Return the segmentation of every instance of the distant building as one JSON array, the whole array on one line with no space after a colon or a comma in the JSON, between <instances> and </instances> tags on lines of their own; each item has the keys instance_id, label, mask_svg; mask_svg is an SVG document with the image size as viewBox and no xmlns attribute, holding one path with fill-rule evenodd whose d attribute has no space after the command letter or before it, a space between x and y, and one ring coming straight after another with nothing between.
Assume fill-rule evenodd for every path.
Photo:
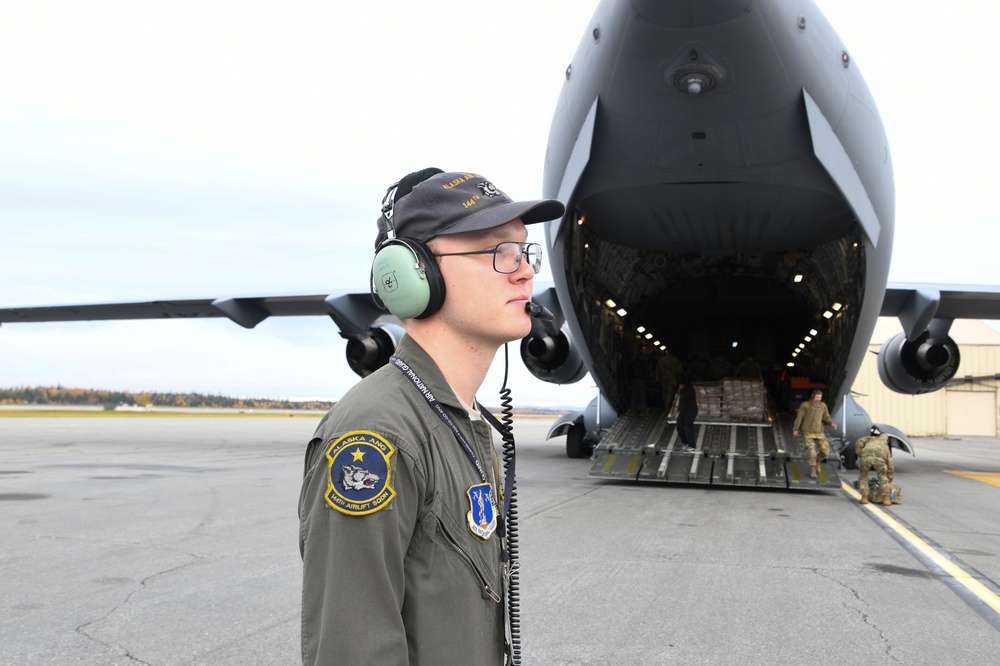
<instances>
[{"instance_id":1,"label":"distant building","mask_svg":"<svg viewBox=\"0 0 1000 666\"><path fill-rule=\"evenodd\" d=\"M883 343L903 330L897 318L879 318L869 349L852 389L859 404L867 410L873 421L898 427L910 436L979 436L1000 437L997 393L1000 383L996 378L1000 371L1000 332L982 320L954 320L949 333L959 347L961 359L957 375L945 388L933 393L916 396L901 395L890 390L882 382L878 374L876 354Z\"/></svg>"}]
</instances>

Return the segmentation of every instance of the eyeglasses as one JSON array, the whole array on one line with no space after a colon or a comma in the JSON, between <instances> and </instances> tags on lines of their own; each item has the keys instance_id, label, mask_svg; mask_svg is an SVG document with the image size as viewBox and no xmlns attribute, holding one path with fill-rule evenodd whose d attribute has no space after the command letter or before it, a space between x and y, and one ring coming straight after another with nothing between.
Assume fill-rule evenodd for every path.
<instances>
[{"instance_id":1,"label":"eyeglasses","mask_svg":"<svg viewBox=\"0 0 1000 666\"><path fill-rule=\"evenodd\" d=\"M495 248L487 250L433 254L437 257L449 256L493 254L493 269L500 274L512 274L518 271L521 265L522 257L526 257L534 273L538 273L541 267L542 259L542 251L539 243L523 243L510 241L499 243Z\"/></svg>"}]
</instances>

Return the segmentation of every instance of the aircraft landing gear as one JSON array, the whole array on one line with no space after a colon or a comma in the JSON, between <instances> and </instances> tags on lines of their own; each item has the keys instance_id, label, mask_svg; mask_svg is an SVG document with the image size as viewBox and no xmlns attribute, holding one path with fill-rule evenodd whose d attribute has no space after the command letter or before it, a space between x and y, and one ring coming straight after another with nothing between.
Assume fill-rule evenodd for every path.
<instances>
[{"instance_id":1,"label":"aircraft landing gear","mask_svg":"<svg viewBox=\"0 0 1000 666\"><path fill-rule=\"evenodd\" d=\"M857 456L855 451L848 446L842 453L843 462L845 469L852 470L857 469Z\"/></svg>"},{"instance_id":2,"label":"aircraft landing gear","mask_svg":"<svg viewBox=\"0 0 1000 666\"><path fill-rule=\"evenodd\" d=\"M567 457L572 458L588 458L591 453L590 447L585 440L585 428L583 424L578 422L571 426L568 431L566 437L566 449Z\"/></svg>"}]
</instances>

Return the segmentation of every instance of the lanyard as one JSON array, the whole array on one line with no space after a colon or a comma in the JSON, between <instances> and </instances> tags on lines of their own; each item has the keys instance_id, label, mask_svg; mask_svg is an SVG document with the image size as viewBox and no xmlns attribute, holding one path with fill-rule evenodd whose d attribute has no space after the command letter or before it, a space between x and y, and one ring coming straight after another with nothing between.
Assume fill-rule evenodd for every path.
<instances>
[{"instance_id":1,"label":"lanyard","mask_svg":"<svg viewBox=\"0 0 1000 666\"><path fill-rule=\"evenodd\" d=\"M389 361L407 377L423 396L437 416L451 429L456 439L476 468L482 481L486 483L490 483L484 468L468 440L429 389L414 371L399 357L392 355ZM505 538L505 520L510 504L514 470L512 461L506 473L503 502L503 511L498 514L498 530ZM495 417L481 406L478 406L481 412L489 423L503 434L503 428ZM502 559L507 560L507 552L505 547L502 553Z\"/></svg>"}]
</instances>

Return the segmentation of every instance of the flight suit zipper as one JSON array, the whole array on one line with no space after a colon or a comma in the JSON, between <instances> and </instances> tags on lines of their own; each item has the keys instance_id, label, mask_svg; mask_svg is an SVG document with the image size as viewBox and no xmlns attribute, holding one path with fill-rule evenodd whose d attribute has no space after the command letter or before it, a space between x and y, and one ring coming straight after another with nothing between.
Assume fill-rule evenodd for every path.
<instances>
[{"instance_id":1,"label":"flight suit zipper","mask_svg":"<svg viewBox=\"0 0 1000 666\"><path fill-rule=\"evenodd\" d=\"M492 587L483 574L482 574L472 558L447 532L439 522L441 532L444 536L446 541L459 555L468 565L477 577L483 587L484 594L498 604L501 602L501 595L495 590Z\"/></svg>"}]
</instances>

